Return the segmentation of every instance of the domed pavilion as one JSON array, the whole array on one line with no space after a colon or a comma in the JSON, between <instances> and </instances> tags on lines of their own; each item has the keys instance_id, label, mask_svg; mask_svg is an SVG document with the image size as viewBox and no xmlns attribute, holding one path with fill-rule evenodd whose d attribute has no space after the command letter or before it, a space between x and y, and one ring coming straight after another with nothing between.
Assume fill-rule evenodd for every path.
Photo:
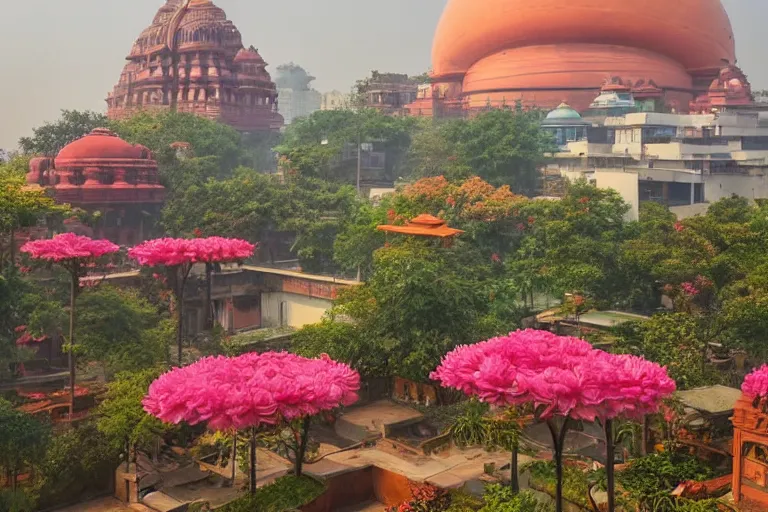
<instances>
[{"instance_id":1,"label":"domed pavilion","mask_svg":"<svg viewBox=\"0 0 768 512\"><path fill-rule=\"evenodd\" d=\"M89 235L107 239L122 245L132 245L149 237L165 197L165 189L158 181L157 163L148 149L140 145L131 145L109 130L99 127L87 135L65 146L55 158L35 158L30 163L30 169L26 179L28 186L49 188L57 202L66 203L90 213L100 212L100 216L94 228L70 225L71 230L79 230Z\"/></svg>"},{"instance_id":2,"label":"domed pavilion","mask_svg":"<svg viewBox=\"0 0 768 512\"><path fill-rule=\"evenodd\" d=\"M433 45L431 91L409 106L411 114L438 115L442 104L461 104L464 110L506 105L552 109L564 101L579 112L585 111L599 94L607 78L616 77L625 84L639 84L644 90L641 95L661 96L664 104L685 107L697 96L706 92L723 67L735 63L735 42L729 18L720 0L645 0L641 2L621 0L449 0L438 26Z\"/></svg>"},{"instance_id":3,"label":"domed pavilion","mask_svg":"<svg viewBox=\"0 0 768 512\"><path fill-rule=\"evenodd\" d=\"M112 119L122 119L143 110L176 110L218 120L244 132L278 130L283 126L283 118L278 112L278 95L276 86L266 68L267 64L254 47L244 48L240 32L221 9L208 0L167 0L157 13L151 25L142 32L134 43L117 85L107 97L108 117Z\"/></svg>"},{"instance_id":4,"label":"domed pavilion","mask_svg":"<svg viewBox=\"0 0 768 512\"><path fill-rule=\"evenodd\" d=\"M590 122L584 120L578 112L565 103L561 103L557 108L549 112L541 124L543 130L552 134L558 146L562 147L567 145L567 143L586 139L588 127L592 126Z\"/></svg>"}]
</instances>

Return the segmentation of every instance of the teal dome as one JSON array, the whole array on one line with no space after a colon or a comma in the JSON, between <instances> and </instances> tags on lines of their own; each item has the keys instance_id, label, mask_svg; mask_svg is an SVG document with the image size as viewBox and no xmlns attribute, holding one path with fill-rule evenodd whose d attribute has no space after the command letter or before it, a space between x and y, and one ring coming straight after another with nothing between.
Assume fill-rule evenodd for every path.
<instances>
[{"instance_id":1,"label":"teal dome","mask_svg":"<svg viewBox=\"0 0 768 512\"><path fill-rule=\"evenodd\" d=\"M561 103L558 107L547 114L546 119L549 120L577 120L581 122L582 118L580 114L565 103Z\"/></svg>"}]
</instances>

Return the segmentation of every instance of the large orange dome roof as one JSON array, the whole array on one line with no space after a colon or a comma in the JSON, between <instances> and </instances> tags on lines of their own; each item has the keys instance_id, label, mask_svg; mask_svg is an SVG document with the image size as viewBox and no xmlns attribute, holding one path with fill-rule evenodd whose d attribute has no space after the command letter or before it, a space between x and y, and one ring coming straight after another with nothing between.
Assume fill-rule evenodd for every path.
<instances>
[{"instance_id":1,"label":"large orange dome roof","mask_svg":"<svg viewBox=\"0 0 768 512\"><path fill-rule=\"evenodd\" d=\"M719 0L449 0L438 27L433 46L433 73L437 76L465 73L471 66L483 58L508 49L534 45L549 45L565 43L587 43L617 45L636 48L664 55L678 62L687 69L722 67L724 60L735 62L735 47L730 20Z\"/></svg>"}]
</instances>

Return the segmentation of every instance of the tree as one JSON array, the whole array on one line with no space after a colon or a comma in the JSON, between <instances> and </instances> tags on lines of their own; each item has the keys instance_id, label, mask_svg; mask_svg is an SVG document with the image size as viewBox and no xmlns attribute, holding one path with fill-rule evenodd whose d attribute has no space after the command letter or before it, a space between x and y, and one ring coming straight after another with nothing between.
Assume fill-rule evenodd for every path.
<instances>
[{"instance_id":1,"label":"tree","mask_svg":"<svg viewBox=\"0 0 768 512\"><path fill-rule=\"evenodd\" d=\"M40 462L45 452L47 442L50 435L50 427L40 422L30 415L17 411L10 402L0 398L0 468L4 469L11 484L12 490L16 490L17 480L18 475L24 466L30 466Z\"/></svg>"},{"instance_id":2,"label":"tree","mask_svg":"<svg viewBox=\"0 0 768 512\"><path fill-rule=\"evenodd\" d=\"M115 450L123 453L126 464L126 471L128 471L131 460L135 461L137 449L146 449L155 438L166 429L157 418L146 413L143 408L142 402L151 384L158 376L158 369L148 369L135 372L119 374L113 382L109 383L105 399L99 406L98 410L99 418L97 422L97 428L106 438Z\"/></svg>"},{"instance_id":3,"label":"tree","mask_svg":"<svg viewBox=\"0 0 768 512\"><path fill-rule=\"evenodd\" d=\"M319 323L305 326L292 335L291 340L292 351L303 357L316 358L326 353L334 360L345 363L354 368L364 376L373 376L385 374L387 363L386 355L380 351L372 349L371 342L355 324L327 319Z\"/></svg>"},{"instance_id":4,"label":"tree","mask_svg":"<svg viewBox=\"0 0 768 512\"><path fill-rule=\"evenodd\" d=\"M364 336L366 349L361 350L356 369L377 369L379 376L396 375L418 381L426 381L429 372L446 352L457 345L474 342L480 339L507 331L519 320L515 315L505 316L503 308L496 309L496 304L505 298L505 283L494 283L490 262L486 265L470 247L458 241L450 248L443 248L433 241L406 238L376 251L372 273L365 283L345 291L336 301L332 314L350 319Z\"/></svg>"},{"instance_id":5,"label":"tree","mask_svg":"<svg viewBox=\"0 0 768 512\"><path fill-rule=\"evenodd\" d=\"M177 142L189 143L196 157L214 157L223 172L229 172L241 162L242 154L242 142L240 133L227 125L189 113L167 112L141 112L129 118L110 122L110 126L117 134L130 143L143 145L150 149L157 160L160 168L161 176L165 175L167 168L177 164L176 150L170 146Z\"/></svg>"},{"instance_id":6,"label":"tree","mask_svg":"<svg viewBox=\"0 0 768 512\"><path fill-rule=\"evenodd\" d=\"M495 186L508 185L517 192L532 195L538 185L538 168L543 162L545 152L555 152L553 139L540 128L541 113L537 111L524 111L520 109L492 109L468 120L450 121L421 133L410 154L416 178L434 175L442 166L448 178L459 179L470 177L469 171Z\"/></svg>"},{"instance_id":7,"label":"tree","mask_svg":"<svg viewBox=\"0 0 768 512\"><path fill-rule=\"evenodd\" d=\"M159 367L167 363L169 344L173 337L173 328L160 315L155 307L135 290L102 285L95 289L87 291L78 297L78 312L76 322L78 326L78 335L82 358L87 361L98 361L104 364L108 377L127 371L140 371Z\"/></svg>"},{"instance_id":8,"label":"tree","mask_svg":"<svg viewBox=\"0 0 768 512\"><path fill-rule=\"evenodd\" d=\"M105 115L91 111L62 110L60 119L55 122L48 122L41 126L33 129L33 137L22 137L19 141L19 146L25 154L55 157L62 148L71 142L86 135L96 128L104 127L109 123Z\"/></svg>"},{"instance_id":9,"label":"tree","mask_svg":"<svg viewBox=\"0 0 768 512\"><path fill-rule=\"evenodd\" d=\"M613 351L637 355L666 367L680 389L689 389L719 383L721 377L708 363L706 356L706 346L710 338L707 331L696 316L686 313L666 313L654 315L651 319L641 322L631 322L615 328L617 338Z\"/></svg>"},{"instance_id":10,"label":"tree","mask_svg":"<svg viewBox=\"0 0 768 512\"><path fill-rule=\"evenodd\" d=\"M274 149L280 156L282 166L290 173L297 173L304 177L317 178L327 181L351 184L356 182L357 158L344 158L344 149L350 146L356 150L359 143L375 143L385 154L385 180L394 181L401 173L401 169L410 140L410 133L415 122L413 118L388 116L371 109L361 109L356 111L348 110L318 111L305 118L294 121L286 130L282 143Z\"/></svg>"},{"instance_id":11,"label":"tree","mask_svg":"<svg viewBox=\"0 0 768 512\"><path fill-rule=\"evenodd\" d=\"M38 509L45 509L58 506L62 503L78 502L88 490L100 492L110 488L120 451L114 450L106 438L99 432L94 423L87 422L53 436L45 453L45 457L36 467L36 476L34 484L34 491L39 496Z\"/></svg>"},{"instance_id":12,"label":"tree","mask_svg":"<svg viewBox=\"0 0 768 512\"><path fill-rule=\"evenodd\" d=\"M638 418L657 412L663 399L675 391L675 383L661 366L634 356L615 356L593 348L590 344L577 338L557 336L545 331L526 330L473 345L462 346L449 353L431 376L444 386L454 388L488 403L501 406L508 406L532 404L537 418L546 422L552 436L557 479L555 503L558 512L562 511L563 446L566 434L573 420L594 421L598 418L603 423L606 433L609 510L613 512L613 446L612 421L619 416Z\"/></svg>"},{"instance_id":13,"label":"tree","mask_svg":"<svg viewBox=\"0 0 768 512\"><path fill-rule=\"evenodd\" d=\"M193 266L197 263L210 264L242 261L253 255L256 246L243 240L217 237L185 239L161 238L147 241L129 250L128 255L142 266L151 267L162 267L165 271L171 290L174 294L177 313L177 324L176 333L179 365L183 365L183 357L184 299L186 283Z\"/></svg>"},{"instance_id":14,"label":"tree","mask_svg":"<svg viewBox=\"0 0 768 512\"><path fill-rule=\"evenodd\" d=\"M144 405L146 411L164 421L172 423L186 422L193 425L205 422L211 430L248 429L250 437L250 493L256 492L256 449L257 427L298 420L301 424L301 438L298 443L295 471L297 476L301 476L301 466L306 448L311 417L325 411L356 402L360 381L359 375L346 365L332 361L327 356L319 359L307 359L288 353L249 353L235 358L217 357L204 358L184 368L177 368L163 375L151 384Z\"/></svg>"},{"instance_id":15,"label":"tree","mask_svg":"<svg viewBox=\"0 0 768 512\"><path fill-rule=\"evenodd\" d=\"M267 175L242 167L236 170L232 178L224 180L208 180L198 184L193 184L183 193L175 196L167 203L163 213L163 223L169 231L178 236L191 236L194 232L227 237L238 236L255 243L265 239L276 232L293 232L296 237L292 250L296 253L303 268L308 271L333 271L333 242L357 203L355 191L351 187L295 176L282 182L275 176Z\"/></svg>"},{"instance_id":16,"label":"tree","mask_svg":"<svg viewBox=\"0 0 768 512\"><path fill-rule=\"evenodd\" d=\"M29 254L32 259L58 265L64 269L69 275L70 281L70 320L68 342L68 346L70 378L70 417L74 414L76 372L75 353L75 333L76 299L80 292L80 279L86 275L88 265L107 255L117 253L120 248L116 245L106 240L94 240L90 238L69 233L65 233L56 236L52 239L31 241L26 243L20 250Z\"/></svg>"},{"instance_id":17,"label":"tree","mask_svg":"<svg viewBox=\"0 0 768 512\"><path fill-rule=\"evenodd\" d=\"M14 265L16 260L16 236L20 230L35 226L42 220L54 215L63 215L68 211L68 207L57 205L52 198L42 189L25 189L23 180L14 176L4 179L0 174L0 241L7 240L7 250L0 251L0 261L6 265L0 264L0 269L5 267Z\"/></svg>"}]
</instances>

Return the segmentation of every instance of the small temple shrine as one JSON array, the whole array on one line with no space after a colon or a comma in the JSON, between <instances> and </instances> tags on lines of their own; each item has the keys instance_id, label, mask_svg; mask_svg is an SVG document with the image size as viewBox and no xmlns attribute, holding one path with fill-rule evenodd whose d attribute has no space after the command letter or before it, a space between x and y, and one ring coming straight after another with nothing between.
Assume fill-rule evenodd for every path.
<instances>
[{"instance_id":1,"label":"small temple shrine","mask_svg":"<svg viewBox=\"0 0 768 512\"><path fill-rule=\"evenodd\" d=\"M40 157L32 159L26 179L27 186L49 188L58 203L66 203L91 213L99 211L101 215L95 227L69 226L74 230L84 230L89 235L107 239L122 245L131 245L150 237L155 222L165 198L165 189L158 181L157 163L148 149L140 145L131 145L106 128L97 128L87 135L65 146L55 158Z\"/></svg>"},{"instance_id":2,"label":"small temple shrine","mask_svg":"<svg viewBox=\"0 0 768 512\"><path fill-rule=\"evenodd\" d=\"M733 473L732 490L734 502L739 503L745 499L761 504L761 510L768 510L768 412L763 408L756 406L748 396L742 395L741 399L737 402L732 419L734 431L733 446Z\"/></svg>"},{"instance_id":3,"label":"small temple shrine","mask_svg":"<svg viewBox=\"0 0 768 512\"><path fill-rule=\"evenodd\" d=\"M752 110L756 106L753 98L751 86L745 74L737 66L728 66L721 70L718 77L712 81L707 91L690 103L690 112L707 114L729 110L748 109Z\"/></svg>"},{"instance_id":4,"label":"small temple shrine","mask_svg":"<svg viewBox=\"0 0 768 512\"><path fill-rule=\"evenodd\" d=\"M377 226L377 230L387 232L415 236L432 237L444 239L450 239L464 232L464 231L448 227L446 221L428 214L422 214L401 225L381 225Z\"/></svg>"},{"instance_id":5,"label":"small temple shrine","mask_svg":"<svg viewBox=\"0 0 768 512\"><path fill-rule=\"evenodd\" d=\"M735 42L730 20L720 0L646 0L642 2L618 0L448 0L433 41L431 81L419 89L417 99L406 107L411 115L438 116L496 107L518 105L549 110L564 102L579 112L587 110L601 91L606 77L619 77L618 87L631 85L631 94L642 103L660 103L684 112L695 98L708 93L714 80L719 80L716 97L734 93L739 84L722 82L721 69L736 62Z\"/></svg>"},{"instance_id":6,"label":"small temple shrine","mask_svg":"<svg viewBox=\"0 0 768 512\"><path fill-rule=\"evenodd\" d=\"M244 132L278 130L283 126L283 119L278 110L278 95L276 86L266 68L267 64L254 47L245 48L239 31L222 10L209 0L167 0L157 13L151 25L142 32L134 43L118 82L107 98L109 119L118 119L129 117L141 110L169 110L191 113L220 121Z\"/></svg>"}]
</instances>

